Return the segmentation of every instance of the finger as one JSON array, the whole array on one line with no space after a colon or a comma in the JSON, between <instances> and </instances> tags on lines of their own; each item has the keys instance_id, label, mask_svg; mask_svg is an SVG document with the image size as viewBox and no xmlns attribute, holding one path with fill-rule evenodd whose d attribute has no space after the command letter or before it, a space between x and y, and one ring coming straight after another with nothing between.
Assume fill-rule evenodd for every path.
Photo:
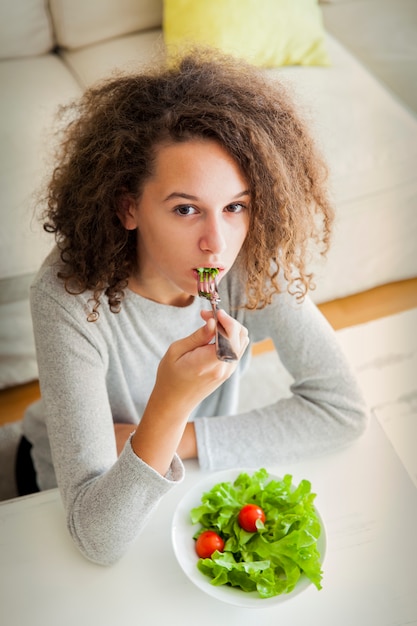
<instances>
[{"instance_id":1,"label":"finger","mask_svg":"<svg viewBox=\"0 0 417 626\"><path fill-rule=\"evenodd\" d=\"M236 331L238 327L239 328L242 326L238 322L222 309L218 309L217 314L217 318L220 323L229 335Z\"/></svg>"},{"instance_id":2,"label":"finger","mask_svg":"<svg viewBox=\"0 0 417 626\"><path fill-rule=\"evenodd\" d=\"M244 327L236 320L226 313L223 309L219 309L217 314L217 318L219 323L225 331L229 339L233 343L240 343L240 338L242 334L247 336L247 329Z\"/></svg>"},{"instance_id":3,"label":"finger","mask_svg":"<svg viewBox=\"0 0 417 626\"><path fill-rule=\"evenodd\" d=\"M215 335L215 320L211 317L207 322L192 334L171 344L170 350L175 360L179 359L185 354L210 343Z\"/></svg>"},{"instance_id":4,"label":"finger","mask_svg":"<svg viewBox=\"0 0 417 626\"><path fill-rule=\"evenodd\" d=\"M250 342L249 338L248 331L245 327L242 326L239 338L240 342L240 351L238 351L238 355L239 359L242 357L248 346Z\"/></svg>"},{"instance_id":5,"label":"finger","mask_svg":"<svg viewBox=\"0 0 417 626\"><path fill-rule=\"evenodd\" d=\"M236 320L226 313L223 309L219 309L217 314L218 320L221 324L233 346L236 353L240 359L247 347L249 343L248 330ZM213 319L213 312L210 310L201 310L201 317L206 321Z\"/></svg>"}]
</instances>

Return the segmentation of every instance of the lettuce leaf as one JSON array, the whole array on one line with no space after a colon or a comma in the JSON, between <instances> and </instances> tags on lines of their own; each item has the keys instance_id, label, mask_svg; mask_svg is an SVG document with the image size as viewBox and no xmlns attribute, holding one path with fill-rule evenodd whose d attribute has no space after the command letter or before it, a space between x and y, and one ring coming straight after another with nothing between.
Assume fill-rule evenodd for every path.
<instances>
[{"instance_id":1,"label":"lettuce leaf","mask_svg":"<svg viewBox=\"0 0 417 626\"><path fill-rule=\"evenodd\" d=\"M292 475L286 475L280 480L270 479L268 472L263 467L251 476L242 472L233 483L227 482L218 483L209 491L202 495L201 504L190 511L192 524L201 524L194 536L195 540L203 530L212 529L219 533L225 541L224 553L216 551L211 558L198 559L197 568L210 578L213 585L229 585L240 588L245 592L256 591L262 599L292 591L302 575L306 575L317 588L321 590L322 571L317 541L320 535L321 527L313 502L315 498L309 481L303 479L298 486L292 485ZM237 520L240 509L247 503L255 503L264 509L266 519L265 524L260 523L256 533L248 533L240 527Z\"/></svg>"}]
</instances>

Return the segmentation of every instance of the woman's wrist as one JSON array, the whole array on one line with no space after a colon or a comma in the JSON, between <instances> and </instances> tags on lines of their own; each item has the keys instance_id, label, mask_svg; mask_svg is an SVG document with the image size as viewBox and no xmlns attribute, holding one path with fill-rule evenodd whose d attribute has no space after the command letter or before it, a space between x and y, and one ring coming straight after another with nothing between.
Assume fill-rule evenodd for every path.
<instances>
[{"instance_id":1,"label":"woman's wrist","mask_svg":"<svg viewBox=\"0 0 417 626\"><path fill-rule=\"evenodd\" d=\"M192 422L188 422L185 427L183 435L177 449L177 453L181 459L185 460L186 459L197 458L198 454L196 437L194 423Z\"/></svg>"},{"instance_id":2,"label":"woman's wrist","mask_svg":"<svg viewBox=\"0 0 417 626\"><path fill-rule=\"evenodd\" d=\"M136 455L164 476L181 442L190 413L186 404L177 406L159 394L154 389L131 441L132 448Z\"/></svg>"}]
</instances>

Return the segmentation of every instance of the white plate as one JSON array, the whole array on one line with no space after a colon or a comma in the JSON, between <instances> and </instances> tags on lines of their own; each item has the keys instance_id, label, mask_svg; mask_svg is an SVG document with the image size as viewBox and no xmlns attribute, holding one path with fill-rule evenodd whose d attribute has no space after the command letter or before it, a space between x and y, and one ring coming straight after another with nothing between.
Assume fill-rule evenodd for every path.
<instances>
[{"instance_id":1,"label":"white plate","mask_svg":"<svg viewBox=\"0 0 417 626\"><path fill-rule=\"evenodd\" d=\"M172 539L174 552L179 563L185 574L196 586L209 595L227 603L242 607L252 607L261 608L284 602L299 594L313 583L303 574L292 592L275 596L271 598L260 598L257 592L245 592L237 588L225 585L215 586L210 583L210 579L197 569L198 558L195 549L195 540L192 538L199 526L191 523L190 515L191 509L201 504L201 496L219 482L233 482L241 472L246 472L251 476L254 470L234 469L215 473L205 478L192 488L182 499L177 506L173 519L172 532ZM320 562L323 563L326 546L325 528L321 517L316 509L321 526L321 533L317 543L320 554ZM280 480L277 476L269 474L269 478Z\"/></svg>"}]
</instances>

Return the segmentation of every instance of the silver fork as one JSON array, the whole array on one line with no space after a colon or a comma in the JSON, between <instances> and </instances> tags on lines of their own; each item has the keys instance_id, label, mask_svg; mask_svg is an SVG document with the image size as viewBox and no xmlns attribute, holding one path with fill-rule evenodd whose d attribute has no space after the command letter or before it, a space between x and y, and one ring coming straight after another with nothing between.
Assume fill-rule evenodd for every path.
<instances>
[{"instance_id":1,"label":"silver fork","mask_svg":"<svg viewBox=\"0 0 417 626\"><path fill-rule=\"evenodd\" d=\"M217 283L210 268L206 271L199 271L198 288L198 295L209 300L212 308L213 314L216 324L215 339L216 355L219 360L229 362L234 361L238 358L233 349L228 338L225 330L218 320L217 318L218 304L220 300L218 293Z\"/></svg>"}]
</instances>

